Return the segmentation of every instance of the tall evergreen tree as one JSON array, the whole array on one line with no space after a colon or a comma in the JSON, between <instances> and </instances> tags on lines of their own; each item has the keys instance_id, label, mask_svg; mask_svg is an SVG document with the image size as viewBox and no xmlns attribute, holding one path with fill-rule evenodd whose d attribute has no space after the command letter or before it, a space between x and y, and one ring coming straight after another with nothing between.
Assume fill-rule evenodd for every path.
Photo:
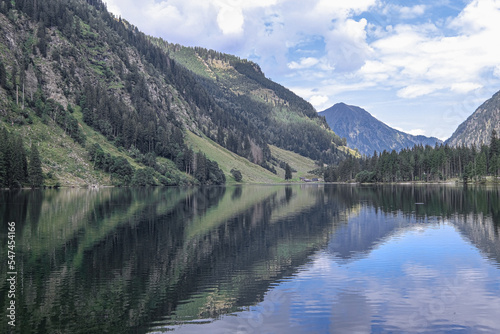
<instances>
[{"instance_id":1,"label":"tall evergreen tree","mask_svg":"<svg viewBox=\"0 0 500 334\"><path fill-rule=\"evenodd\" d=\"M289 180L292 179L292 171L291 166L287 163L286 162L285 171L285 180Z\"/></svg>"},{"instance_id":2,"label":"tall evergreen tree","mask_svg":"<svg viewBox=\"0 0 500 334\"><path fill-rule=\"evenodd\" d=\"M10 141L10 164L8 173L9 175L9 187L20 187L26 182L27 170L27 166L26 153L24 149L22 138L19 136L11 136Z\"/></svg>"},{"instance_id":3,"label":"tall evergreen tree","mask_svg":"<svg viewBox=\"0 0 500 334\"><path fill-rule=\"evenodd\" d=\"M37 147L33 144L31 148L29 164L29 170L28 170L30 186L33 188L41 187L43 184L43 175L40 157Z\"/></svg>"},{"instance_id":4,"label":"tall evergreen tree","mask_svg":"<svg viewBox=\"0 0 500 334\"><path fill-rule=\"evenodd\" d=\"M3 162L0 168L0 187L4 187L8 186L9 182L9 177L8 175L9 171L10 159L10 155L9 144L10 142L7 130L3 127L0 132L0 155Z\"/></svg>"},{"instance_id":5,"label":"tall evergreen tree","mask_svg":"<svg viewBox=\"0 0 500 334\"><path fill-rule=\"evenodd\" d=\"M7 177L6 162L4 156L3 150L0 147L0 188L4 186L6 182Z\"/></svg>"},{"instance_id":6,"label":"tall evergreen tree","mask_svg":"<svg viewBox=\"0 0 500 334\"><path fill-rule=\"evenodd\" d=\"M7 81L6 76L6 70L4 65L3 62L0 61L0 87L6 88Z\"/></svg>"},{"instance_id":7,"label":"tall evergreen tree","mask_svg":"<svg viewBox=\"0 0 500 334\"><path fill-rule=\"evenodd\" d=\"M500 140L497 136L497 133L495 129L494 128L491 135L490 146L490 158L496 155L500 155Z\"/></svg>"},{"instance_id":8,"label":"tall evergreen tree","mask_svg":"<svg viewBox=\"0 0 500 334\"><path fill-rule=\"evenodd\" d=\"M487 173L487 160L485 152L482 152L479 156L477 160L476 167L476 172L477 176L481 177L486 175Z\"/></svg>"},{"instance_id":9,"label":"tall evergreen tree","mask_svg":"<svg viewBox=\"0 0 500 334\"><path fill-rule=\"evenodd\" d=\"M204 183L207 179L207 160L205 154L200 151L196 154L196 167L195 178L202 183Z\"/></svg>"}]
</instances>

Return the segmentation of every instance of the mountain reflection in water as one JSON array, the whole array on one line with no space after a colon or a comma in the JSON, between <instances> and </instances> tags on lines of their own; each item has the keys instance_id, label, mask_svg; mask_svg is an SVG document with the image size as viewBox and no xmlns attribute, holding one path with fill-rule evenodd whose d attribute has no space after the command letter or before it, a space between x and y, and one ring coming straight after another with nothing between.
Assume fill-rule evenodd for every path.
<instances>
[{"instance_id":1,"label":"mountain reflection in water","mask_svg":"<svg viewBox=\"0 0 500 334\"><path fill-rule=\"evenodd\" d=\"M35 191L2 192L0 212L4 222L16 221L16 255L21 271L17 300L17 332L60 333L190 332L294 333L477 332L500 332L500 243L498 232L500 217L499 188L468 188L444 186L414 186L280 185L190 188L116 189L70 189ZM4 278L0 284L0 307L6 309L8 286ZM1 257L6 259L7 237L1 233ZM10 329L3 311L0 331L7 334ZM7 276L6 264L2 262L0 275Z\"/></svg>"}]
</instances>

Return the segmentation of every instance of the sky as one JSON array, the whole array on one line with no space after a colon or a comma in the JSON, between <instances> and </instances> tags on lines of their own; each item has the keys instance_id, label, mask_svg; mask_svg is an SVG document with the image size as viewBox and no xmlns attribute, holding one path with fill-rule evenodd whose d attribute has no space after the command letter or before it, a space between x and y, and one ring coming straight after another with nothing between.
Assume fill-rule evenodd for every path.
<instances>
[{"instance_id":1,"label":"sky","mask_svg":"<svg viewBox=\"0 0 500 334\"><path fill-rule=\"evenodd\" d=\"M319 112L341 102L362 107L380 120L393 127L415 135L433 136L444 140L450 137L457 127L500 88L500 0L307 0L105 0L108 10L135 25L144 33L186 46L199 46L238 56L258 63L266 76L288 88L311 103Z\"/></svg>"}]
</instances>

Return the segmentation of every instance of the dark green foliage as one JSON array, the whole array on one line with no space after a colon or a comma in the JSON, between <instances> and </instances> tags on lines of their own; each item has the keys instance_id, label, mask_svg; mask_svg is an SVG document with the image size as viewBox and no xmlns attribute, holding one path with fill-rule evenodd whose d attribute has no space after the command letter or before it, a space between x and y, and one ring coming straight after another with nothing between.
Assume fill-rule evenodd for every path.
<instances>
[{"instance_id":1,"label":"dark green foliage","mask_svg":"<svg viewBox=\"0 0 500 334\"><path fill-rule=\"evenodd\" d=\"M90 157L90 161L94 163L94 169L100 169L104 171L109 171L109 162L107 161L107 157L104 153L100 145L96 143L94 144L88 148L88 152Z\"/></svg>"},{"instance_id":2,"label":"dark green foliage","mask_svg":"<svg viewBox=\"0 0 500 334\"><path fill-rule=\"evenodd\" d=\"M500 138L498 138L496 130L493 130L491 136L490 140L489 155L489 165L488 172L493 175L498 176L500 172Z\"/></svg>"},{"instance_id":3,"label":"dark green foliage","mask_svg":"<svg viewBox=\"0 0 500 334\"><path fill-rule=\"evenodd\" d=\"M201 184L205 183L208 177L207 166L207 159L205 155L200 150L196 155L195 160L196 158L196 170L194 174L194 176Z\"/></svg>"},{"instance_id":4,"label":"dark green foliage","mask_svg":"<svg viewBox=\"0 0 500 334\"><path fill-rule=\"evenodd\" d=\"M157 185L154 179L154 170L149 167L145 167L147 168L137 169L135 172L132 181L132 185L135 186L153 186Z\"/></svg>"},{"instance_id":5,"label":"dark green foliage","mask_svg":"<svg viewBox=\"0 0 500 334\"><path fill-rule=\"evenodd\" d=\"M26 153L23 144L22 138L18 135L16 136L12 136L10 142L9 146L11 147L10 154L10 169L8 174L9 176L9 187L21 187L27 180L28 173L27 172L28 167Z\"/></svg>"},{"instance_id":6,"label":"dark green foliage","mask_svg":"<svg viewBox=\"0 0 500 334\"><path fill-rule=\"evenodd\" d=\"M100 145L96 143L89 147L88 150L90 160L94 165L94 169L98 169L111 174L112 179L114 184L119 185L129 185L134 175L134 169L126 159L122 157L118 157L112 156L109 153L105 154Z\"/></svg>"},{"instance_id":7,"label":"dark green foliage","mask_svg":"<svg viewBox=\"0 0 500 334\"><path fill-rule=\"evenodd\" d=\"M196 169L194 173L194 177L202 184L206 184L208 185L213 184L220 185L225 183L226 181L225 175L216 162L209 159L201 151L196 154L195 158L196 164Z\"/></svg>"},{"instance_id":8,"label":"dark green foliage","mask_svg":"<svg viewBox=\"0 0 500 334\"><path fill-rule=\"evenodd\" d=\"M134 169L126 159L122 157L112 157L110 163L109 168L113 181L121 185L128 185L131 181L134 174Z\"/></svg>"},{"instance_id":9,"label":"dark green foliage","mask_svg":"<svg viewBox=\"0 0 500 334\"><path fill-rule=\"evenodd\" d=\"M490 158L492 158L494 156L499 156L500 154L500 137L499 139L496 130L492 130L492 132L490 140Z\"/></svg>"},{"instance_id":10,"label":"dark green foliage","mask_svg":"<svg viewBox=\"0 0 500 334\"><path fill-rule=\"evenodd\" d=\"M324 169L324 178L325 182L336 182L338 181L337 168L331 166Z\"/></svg>"},{"instance_id":11,"label":"dark green foliage","mask_svg":"<svg viewBox=\"0 0 500 334\"><path fill-rule=\"evenodd\" d=\"M38 149L36 145L32 145L30 155L28 173L30 186L33 188L37 188L43 186L43 179L44 179L42 170L40 157Z\"/></svg>"},{"instance_id":12,"label":"dark green foliage","mask_svg":"<svg viewBox=\"0 0 500 334\"><path fill-rule=\"evenodd\" d=\"M241 182L243 177L242 178L242 174L241 171L235 169L231 169L231 174L236 182Z\"/></svg>"},{"instance_id":13,"label":"dark green foliage","mask_svg":"<svg viewBox=\"0 0 500 334\"><path fill-rule=\"evenodd\" d=\"M41 22L38 27L37 38L38 36L38 44L37 44L39 51L40 49L40 53L43 57L47 57L47 39L45 27L43 23L44 22Z\"/></svg>"},{"instance_id":14,"label":"dark green foliage","mask_svg":"<svg viewBox=\"0 0 500 334\"><path fill-rule=\"evenodd\" d=\"M0 87L2 88L6 88L7 83L7 79L6 70L4 65L3 62L0 61Z\"/></svg>"},{"instance_id":15,"label":"dark green foliage","mask_svg":"<svg viewBox=\"0 0 500 334\"><path fill-rule=\"evenodd\" d=\"M60 104L51 99L45 99L44 94L38 91L35 95L35 99L34 108L37 115L47 124L52 120L54 122L62 129L76 142L83 146L85 143L86 138L83 132L80 128L76 119L69 110L66 109Z\"/></svg>"},{"instance_id":16,"label":"dark green foliage","mask_svg":"<svg viewBox=\"0 0 500 334\"><path fill-rule=\"evenodd\" d=\"M285 168L285 180L288 180L292 179L292 169L288 163L286 163Z\"/></svg>"},{"instance_id":17,"label":"dark green foliage","mask_svg":"<svg viewBox=\"0 0 500 334\"><path fill-rule=\"evenodd\" d=\"M394 182L417 181L438 181L453 178L460 178L467 182L473 180L479 181L488 174L497 176L500 168L500 159L498 154L492 153L496 148L494 143L493 148L484 144L479 151L474 147L461 146L454 148L447 145L436 145L435 147L418 145L410 149L405 149L399 152L394 151L390 152L385 151L377 155L376 151L372 157L359 159L350 158L345 160L336 166L330 166L324 170L324 177L326 182L345 181L350 181L355 178L357 182ZM492 144L497 141L496 134L492 134Z\"/></svg>"},{"instance_id":18,"label":"dark green foliage","mask_svg":"<svg viewBox=\"0 0 500 334\"><path fill-rule=\"evenodd\" d=\"M18 135L10 134L4 127L0 131L0 186L2 187L19 188L26 184L28 180L28 167L27 158L22 138Z\"/></svg>"},{"instance_id":19,"label":"dark green foliage","mask_svg":"<svg viewBox=\"0 0 500 334\"><path fill-rule=\"evenodd\" d=\"M357 173L355 180L356 178L356 182L363 183L369 183L374 182L376 175L376 173L374 172L364 171Z\"/></svg>"},{"instance_id":20,"label":"dark green foliage","mask_svg":"<svg viewBox=\"0 0 500 334\"><path fill-rule=\"evenodd\" d=\"M487 160L485 152L481 152L476 160L476 175L480 177L485 176L487 173Z\"/></svg>"},{"instance_id":21,"label":"dark green foliage","mask_svg":"<svg viewBox=\"0 0 500 334\"><path fill-rule=\"evenodd\" d=\"M7 184L8 180L8 173L10 161L8 155L7 157L8 148L7 148L9 140L8 139L8 134L6 129L3 127L0 131L0 187L5 187L9 184Z\"/></svg>"}]
</instances>

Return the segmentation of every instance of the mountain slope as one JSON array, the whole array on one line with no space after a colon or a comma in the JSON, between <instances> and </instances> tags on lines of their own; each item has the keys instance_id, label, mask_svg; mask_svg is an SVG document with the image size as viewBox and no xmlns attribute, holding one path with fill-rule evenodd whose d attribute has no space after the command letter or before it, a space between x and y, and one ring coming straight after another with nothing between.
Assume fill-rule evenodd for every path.
<instances>
[{"instance_id":1,"label":"mountain slope","mask_svg":"<svg viewBox=\"0 0 500 334\"><path fill-rule=\"evenodd\" d=\"M315 160L320 160L330 163L338 162L346 156L347 149L342 146L341 138L334 133L323 119L319 117L312 105L284 87L268 79L257 64L237 57L201 48L190 48L168 43L160 39L152 39L153 43L167 51L170 57L193 72L197 80L210 94L225 113L223 120L218 120L219 124L227 125L226 119L234 115L243 119L252 132L256 133L268 143L300 154ZM218 133L214 130L217 124L213 124L214 129L205 133L220 144L234 151L227 143L232 130L227 128L222 131L225 138L220 139Z\"/></svg>"},{"instance_id":2,"label":"mountain slope","mask_svg":"<svg viewBox=\"0 0 500 334\"><path fill-rule=\"evenodd\" d=\"M213 183L222 181L217 161L206 161L206 156L193 150L187 136L189 130L200 138L208 138L254 165L276 173L282 161L272 155L271 145L330 163L343 159L349 152L321 117L317 116L311 105L285 88L266 78L257 64L208 50L178 47L181 53L172 51L165 42L148 37L127 22L108 13L101 0L20 0L14 1L0 0L0 126L12 133L22 135L27 152L33 143L39 145L45 177L61 185L107 184L130 184L136 176L147 176L149 184ZM50 133L53 137L28 135L32 133ZM69 152L75 156L68 160Z\"/></svg>"},{"instance_id":3,"label":"mountain slope","mask_svg":"<svg viewBox=\"0 0 500 334\"><path fill-rule=\"evenodd\" d=\"M397 130L390 127L384 123L378 120L365 110L359 107L347 105L343 103L339 103L319 113L320 115L325 117L327 122L333 131L343 138L346 138L347 146L358 149L361 154L371 155L375 151L379 152L396 150L397 151L420 144L433 146L441 141L436 138L430 138L423 136L414 136Z\"/></svg>"},{"instance_id":4,"label":"mountain slope","mask_svg":"<svg viewBox=\"0 0 500 334\"><path fill-rule=\"evenodd\" d=\"M476 109L476 110L467 120L463 122L446 142L451 146L460 146L462 145L479 147L482 144L487 144L490 142L492 131L496 130L498 134L500 131L500 90Z\"/></svg>"}]
</instances>

